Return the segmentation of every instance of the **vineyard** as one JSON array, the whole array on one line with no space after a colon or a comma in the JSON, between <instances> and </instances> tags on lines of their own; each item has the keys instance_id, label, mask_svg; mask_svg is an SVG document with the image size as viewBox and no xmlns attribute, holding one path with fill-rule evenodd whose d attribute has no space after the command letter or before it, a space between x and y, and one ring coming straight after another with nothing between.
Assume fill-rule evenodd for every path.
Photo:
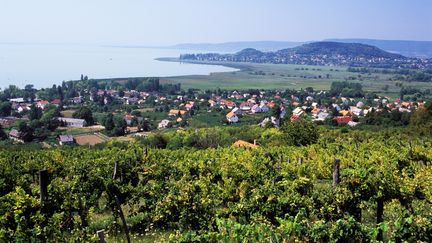
<instances>
[{"instance_id":1,"label":"vineyard","mask_svg":"<svg viewBox=\"0 0 432 243\"><path fill-rule=\"evenodd\" d=\"M297 241L322 242L417 241L432 242L432 140L427 137L410 138L406 136L375 132L372 136L337 132L319 138L318 143L300 147L282 146L253 149L216 148L202 149L151 149L138 144L118 145L109 144L102 148L90 148L86 147L39 150L0 149L0 242L17 241L21 242L58 240L67 242L98 241L97 231L104 230L105 238L118 237L126 239L126 234L144 240L183 242L203 241L208 242L288 242ZM160 239L148 238L156 232L162 232ZM128 227L123 226L122 219L126 221Z\"/></svg>"}]
</instances>

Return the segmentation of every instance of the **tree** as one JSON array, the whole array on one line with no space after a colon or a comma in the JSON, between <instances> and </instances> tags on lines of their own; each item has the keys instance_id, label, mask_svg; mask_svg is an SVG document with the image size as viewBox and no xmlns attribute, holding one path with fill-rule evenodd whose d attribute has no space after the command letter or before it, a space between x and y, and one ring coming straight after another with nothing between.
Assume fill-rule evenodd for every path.
<instances>
[{"instance_id":1,"label":"tree","mask_svg":"<svg viewBox=\"0 0 432 243\"><path fill-rule=\"evenodd\" d=\"M109 131L113 130L115 126L113 118L113 114L111 113L109 113L106 118L104 124L106 131Z\"/></svg>"},{"instance_id":2,"label":"tree","mask_svg":"<svg viewBox=\"0 0 432 243\"><path fill-rule=\"evenodd\" d=\"M116 116L118 117L114 117L115 128L113 130L114 135L119 136L123 136L125 133L126 127L127 129L127 124L125 120L120 116Z\"/></svg>"},{"instance_id":3,"label":"tree","mask_svg":"<svg viewBox=\"0 0 432 243\"><path fill-rule=\"evenodd\" d=\"M0 102L0 117L9 116L11 114L12 108L10 102L6 102L8 101L4 102Z\"/></svg>"},{"instance_id":4,"label":"tree","mask_svg":"<svg viewBox=\"0 0 432 243\"><path fill-rule=\"evenodd\" d=\"M28 126L26 122L22 121L20 121L17 125L17 129L22 135L22 140L25 142L30 142L33 138L33 129L29 126Z\"/></svg>"},{"instance_id":5,"label":"tree","mask_svg":"<svg viewBox=\"0 0 432 243\"><path fill-rule=\"evenodd\" d=\"M72 114L73 118L82 119L84 119L88 125L93 125L94 123L94 119L92 113L92 112L88 107L82 106L83 107L79 107L81 108Z\"/></svg>"},{"instance_id":6,"label":"tree","mask_svg":"<svg viewBox=\"0 0 432 243\"><path fill-rule=\"evenodd\" d=\"M151 130L151 126L150 122L147 118L143 118L145 119L142 119L140 123L138 125L138 129L142 131L149 131Z\"/></svg>"},{"instance_id":7,"label":"tree","mask_svg":"<svg viewBox=\"0 0 432 243\"><path fill-rule=\"evenodd\" d=\"M410 123L412 126L419 127L427 124L431 124L432 122L432 102L429 102L427 106L426 107L417 109L417 111L415 112L411 118Z\"/></svg>"},{"instance_id":8,"label":"tree","mask_svg":"<svg viewBox=\"0 0 432 243\"><path fill-rule=\"evenodd\" d=\"M54 106L50 107L45 111L40 119L40 121L46 129L53 131L61 124L57 118L58 117L60 117L60 112L57 107Z\"/></svg>"},{"instance_id":9,"label":"tree","mask_svg":"<svg viewBox=\"0 0 432 243\"><path fill-rule=\"evenodd\" d=\"M32 103L29 113L29 119L32 120L37 120L41 118L43 113L42 109L33 104Z\"/></svg>"},{"instance_id":10,"label":"tree","mask_svg":"<svg viewBox=\"0 0 432 243\"><path fill-rule=\"evenodd\" d=\"M276 104L271 110L271 111L272 117L273 115L276 119L280 119L281 111L281 110L280 106Z\"/></svg>"},{"instance_id":11,"label":"tree","mask_svg":"<svg viewBox=\"0 0 432 243\"><path fill-rule=\"evenodd\" d=\"M3 129L1 125L0 126L0 140L4 140L7 139L7 135Z\"/></svg>"},{"instance_id":12,"label":"tree","mask_svg":"<svg viewBox=\"0 0 432 243\"><path fill-rule=\"evenodd\" d=\"M283 133L283 140L289 145L302 146L312 144L317 142L319 137L318 129L315 124L311 121L304 119L299 120L301 121L293 122L285 122L281 129Z\"/></svg>"}]
</instances>

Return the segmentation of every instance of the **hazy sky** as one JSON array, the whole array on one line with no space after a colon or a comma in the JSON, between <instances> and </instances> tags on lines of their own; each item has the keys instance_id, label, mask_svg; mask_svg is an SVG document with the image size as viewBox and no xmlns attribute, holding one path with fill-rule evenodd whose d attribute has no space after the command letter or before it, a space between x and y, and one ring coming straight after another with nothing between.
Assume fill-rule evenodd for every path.
<instances>
[{"instance_id":1,"label":"hazy sky","mask_svg":"<svg viewBox=\"0 0 432 243\"><path fill-rule=\"evenodd\" d=\"M183 43L271 40L292 41L321 40L327 38L366 38L420 40L432 40L432 0L255 0L0 0L0 42L82 43L87 44L124 44L165 45Z\"/></svg>"}]
</instances>

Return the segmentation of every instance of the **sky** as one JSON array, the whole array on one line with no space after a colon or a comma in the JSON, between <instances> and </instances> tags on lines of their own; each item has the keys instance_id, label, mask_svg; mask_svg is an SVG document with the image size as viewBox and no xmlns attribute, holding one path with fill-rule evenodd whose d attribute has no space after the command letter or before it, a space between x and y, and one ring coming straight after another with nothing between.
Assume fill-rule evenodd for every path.
<instances>
[{"instance_id":1,"label":"sky","mask_svg":"<svg viewBox=\"0 0 432 243\"><path fill-rule=\"evenodd\" d=\"M256 41L265 40L288 41L303 41L320 40L328 38L359 38L405 40L432 40L432 0L120 0L0 0L0 42L101 44L114 45L171 45L181 43L215 43L235 41Z\"/></svg>"}]
</instances>

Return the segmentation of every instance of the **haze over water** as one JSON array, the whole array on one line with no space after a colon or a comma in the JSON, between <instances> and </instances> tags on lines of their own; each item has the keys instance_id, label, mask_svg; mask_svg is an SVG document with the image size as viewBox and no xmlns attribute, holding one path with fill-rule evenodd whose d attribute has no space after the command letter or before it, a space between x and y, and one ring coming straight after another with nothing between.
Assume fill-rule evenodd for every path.
<instances>
[{"instance_id":1,"label":"haze over water","mask_svg":"<svg viewBox=\"0 0 432 243\"><path fill-rule=\"evenodd\" d=\"M20 44L0 44L0 88L4 88L12 84L23 88L26 84L32 84L37 88L51 87L54 84L60 84L65 80L78 80L82 74L86 75L90 78L95 79L110 78L133 77L161 77L187 75L205 75L215 72L221 72L234 71L234 69L221 66L178 63L157 61L155 58L162 57L177 57L182 53L187 53L192 52L186 50L147 48L125 48L87 45Z\"/></svg>"}]
</instances>

